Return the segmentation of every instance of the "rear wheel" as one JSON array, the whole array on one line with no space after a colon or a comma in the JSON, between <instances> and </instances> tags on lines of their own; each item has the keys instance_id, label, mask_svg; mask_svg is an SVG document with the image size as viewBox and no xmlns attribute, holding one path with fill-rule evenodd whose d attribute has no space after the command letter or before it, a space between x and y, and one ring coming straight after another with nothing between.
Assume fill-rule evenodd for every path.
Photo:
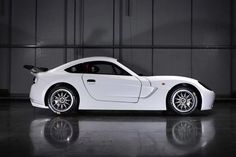
<instances>
[{"instance_id":1,"label":"rear wheel","mask_svg":"<svg viewBox=\"0 0 236 157\"><path fill-rule=\"evenodd\" d=\"M188 115L195 111L198 104L198 98L196 93L193 89L186 87L180 87L174 90L173 90L169 98L169 103L171 110L180 115Z\"/></svg>"},{"instance_id":2,"label":"rear wheel","mask_svg":"<svg viewBox=\"0 0 236 157\"><path fill-rule=\"evenodd\" d=\"M52 112L56 113L57 114L65 114L70 113L73 111L77 110L77 100L76 93L71 89L67 87L63 86L56 86L50 90L48 95L47 100L48 105Z\"/></svg>"}]
</instances>

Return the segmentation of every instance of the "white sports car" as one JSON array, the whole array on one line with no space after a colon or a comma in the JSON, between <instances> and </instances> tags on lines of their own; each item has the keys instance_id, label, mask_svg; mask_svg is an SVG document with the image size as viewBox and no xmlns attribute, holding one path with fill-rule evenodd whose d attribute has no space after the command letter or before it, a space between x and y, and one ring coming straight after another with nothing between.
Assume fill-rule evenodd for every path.
<instances>
[{"instance_id":1,"label":"white sports car","mask_svg":"<svg viewBox=\"0 0 236 157\"><path fill-rule=\"evenodd\" d=\"M206 86L194 79L176 76L140 76L113 58L105 57L88 57L70 62L50 70L43 68L26 65L24 67L30 70L35 77L30 92L30 99L33 106L41 108L50 108L55 114L65 114L79 109L88 110L166 110L170 110L180 115L188 115L192 113L197 109L202 110L208 110L212 109L215 97L215 93L207 88Z\"/></svg>"}]
</instances>

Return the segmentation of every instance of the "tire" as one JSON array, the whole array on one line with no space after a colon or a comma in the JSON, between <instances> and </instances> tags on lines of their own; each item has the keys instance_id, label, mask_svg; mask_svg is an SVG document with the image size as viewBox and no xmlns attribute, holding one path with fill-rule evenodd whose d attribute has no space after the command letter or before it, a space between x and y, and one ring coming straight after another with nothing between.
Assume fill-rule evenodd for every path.
<instances>
[{"instance_id":1,"label":"tire","mask_svg":"<svg viewBox=\"0 0 236 157\"><path fill-rule=\"evenodd\" d=\"M77 105L78 99L75 91L70 88L69 88L65 86L57 86L53 88L49 91L47 98L47 104L50 109L53 113L55 113L59 115L64 114L68 114L73 112L77 110L78 108L77 109L78 103Z\"/></svg>"},{"instance_id":2,"label":"tire","mask_svg":"<svg viewBox=\"0 0 236 157\"><path fill-rule=\"evenodd\" d=\"M174 112L179 115L189 115L195 111L197 107L198 103L198 97L195 91L192 89L188 87L180 87L175 89L170 93L169 100L168 99L170 109Z\"/></svg>"}]
</instances>

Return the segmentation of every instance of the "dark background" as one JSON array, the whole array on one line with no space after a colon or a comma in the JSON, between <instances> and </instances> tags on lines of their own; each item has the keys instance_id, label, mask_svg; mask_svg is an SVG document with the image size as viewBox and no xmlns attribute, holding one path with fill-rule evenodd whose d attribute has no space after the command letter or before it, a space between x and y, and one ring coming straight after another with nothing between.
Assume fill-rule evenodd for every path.
<instances>
[{"instance_id":1,"label":"dark background","mask_svg":"<svg viewBox=\"0 0 236 157\"><path fill-rule=\"evenodd\" d=\"M28 64L52 68L69 61L79 58L91 56L106 56L115 57L135 71L140 74L149 75L180 75L195 78L206 84L216 92L218 98L231 98L235 97L236 89L236 53L234 53L235 30L236 6L234 0L0 0L0 97L9 96L26 96L29 92L32 81L32 77L27 70L22 68L23 65Z\"/></svg>"}]
</instances>

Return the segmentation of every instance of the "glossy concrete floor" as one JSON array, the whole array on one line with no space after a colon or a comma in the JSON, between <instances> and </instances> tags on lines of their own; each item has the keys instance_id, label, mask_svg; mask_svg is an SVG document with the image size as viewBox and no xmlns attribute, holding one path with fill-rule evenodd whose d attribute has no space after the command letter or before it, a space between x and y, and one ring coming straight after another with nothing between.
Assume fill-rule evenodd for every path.
<instances>
[{"instance_id":1,"label":"glossy concrete floor","mask_svg":"<svg viewBox=\"0 0 236 157\"><path fill-rule=\"evenodd\" d=\"M132 157L141 156L145 157L154 156L209 156L235 156L236 152L236 102L216 102L213 112L187 117L181 117L159 112L101 112L81 111L71 116L57 117L47 110L33 108L28 101L6 101L0 103L0 152L1 156L58 156L56 157L65 156L98 157Z\"/></svg>"}]
</instances>

